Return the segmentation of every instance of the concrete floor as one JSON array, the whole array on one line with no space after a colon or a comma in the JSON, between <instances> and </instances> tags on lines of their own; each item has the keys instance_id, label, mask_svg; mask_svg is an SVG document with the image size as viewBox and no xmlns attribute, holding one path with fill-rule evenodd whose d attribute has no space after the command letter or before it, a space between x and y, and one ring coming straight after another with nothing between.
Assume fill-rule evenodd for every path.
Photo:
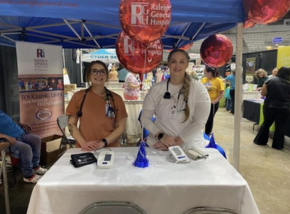
<instances>
[{"instance_id":1,"label":"concrete floor","mask_svg":"<svg viewBox=\"0 0 290 214\"><path fill-rule=\"evenodd\" d=\"M240 163L239 171L245 179L248 182L261 214L290 214L290 202L289 204L290 193L289 189L290 185L290 139L286 137L286 145L284 149L280 151L271 148L271 139L269 139L268 146L258 146L252 142L258 130L253 130L253 124L255 123L242 118L241 125ZM225 149L229 162L233 164L233 146L234 124L234 115L227 112L224 108L220 108L216 115L213 132L217 143ZM9 189L10 193L11 214L25 214L28 206L30 195L34 186L33 184L23 183L21 173L18 173L17 181L16 185ZM0 187L0 213L5 214L4 203L4 198L2 189ZM126 146L135 146L135 144L129 144Z\"/></svg>"}]
</instances>

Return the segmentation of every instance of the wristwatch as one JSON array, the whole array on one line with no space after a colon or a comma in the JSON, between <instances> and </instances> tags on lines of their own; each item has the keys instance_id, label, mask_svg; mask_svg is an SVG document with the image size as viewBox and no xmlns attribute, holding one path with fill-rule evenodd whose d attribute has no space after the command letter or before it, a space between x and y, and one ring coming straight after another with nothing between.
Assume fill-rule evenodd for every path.
<instances>
[{"instance_id":1,"label":"wristwatch","mask_svg":"<svg viewBox=\"0 0 290 214\"><path fill-rule=\"evenodd\" d=\"M104 144L104 147L107 147L108 143L106 139L105 138L101 140Z\"/></svg>"},{"instance_id":2,"label":"wristwatch","mask_svg":"<svg viewBox=\"0 0 290 214\"><path fill-rule=\"evenodd\" d=\"M164 132L163 134L162 132L158 134L157 137L158 140L161 140L164 135Z\"/></svg>"}]
</instances>

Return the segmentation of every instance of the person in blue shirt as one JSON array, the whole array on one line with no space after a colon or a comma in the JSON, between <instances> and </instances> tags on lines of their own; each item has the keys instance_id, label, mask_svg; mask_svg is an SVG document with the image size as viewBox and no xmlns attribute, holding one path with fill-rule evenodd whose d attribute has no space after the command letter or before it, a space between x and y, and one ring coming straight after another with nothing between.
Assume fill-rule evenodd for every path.
<instances>
[{"instance_id":1,"label":"person in blue shirt","mask_svg":"<svg viewBox=\"0 0 290 214\"><path fill-rule=\"evenodd\" d=\"M231 112L231 107L232 103L230 93L230 85L227 83L226 85L225 94L224 96L226 100L226 110Z\"/></svg>"},{"instance_id":2,"label":"person in blue shirt","mask_svg":"<svg viewBox=\"0 0 290 214\"><path fill-rule=\"evenodd\" d=\"M31 127L27 125L19 123L14 122L11 117L10 117L2 111L0 109L0 138L4 139L10 143L11 156L17 156L19 159L19 164L18 166L21 170L24 177L23 180L30 183L36 183L41 177L41 175L45 174L47 170L39 166L40 156L41 141L39 137L31 133Z\"/></svg>"},{"instance_id":3,"label":"person in blue shirt","mask_svg":"<svg viewBox=\"0 0 290 214\"><path fill-rule=\"evenodd\" d=\"M225 81L230 84L230 89L231 105L231 109L230 111L233 115L235 110L235 108L234 110L235 98L235 72L236 71L232 70L231 74L225 78Z\"/></svg>"}]
</instances>

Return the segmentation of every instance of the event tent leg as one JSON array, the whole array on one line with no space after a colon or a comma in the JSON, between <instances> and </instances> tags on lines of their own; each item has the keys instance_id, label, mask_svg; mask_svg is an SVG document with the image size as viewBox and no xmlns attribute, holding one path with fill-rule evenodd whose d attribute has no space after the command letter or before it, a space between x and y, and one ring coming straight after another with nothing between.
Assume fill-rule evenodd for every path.
<instances>
[{"instance_id":1,"label":"event tent leg","mask_svg":"<svg viewBox=\"0 0 290 214\"><path fill-rule=\"evenodd\" d=\"M243 23L238 23L236 27L236 70L235 77L236 75L235 82L236 80L235 93L235 101L234 105L235 105L234 126L234 135L233 156L233 164L236 170L239 171L240 148L240 131L241 117L242 111L241 113L242 97L243 93L242 92L242 78L238 77L242 77L243 69L242 65L243 49Z\"/></svg>"}]
</instances>

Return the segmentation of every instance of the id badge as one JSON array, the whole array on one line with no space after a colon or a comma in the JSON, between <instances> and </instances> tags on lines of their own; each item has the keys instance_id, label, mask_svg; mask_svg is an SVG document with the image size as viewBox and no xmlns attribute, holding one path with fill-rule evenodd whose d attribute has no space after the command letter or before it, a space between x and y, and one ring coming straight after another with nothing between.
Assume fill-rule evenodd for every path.
<instances>
[{"instance_id":1,"label":"id badge","mask_svg":"<svg viewBox=\"0 0 290 214\"><path fill-rule=\"evenodd\" d=\"M169 114L170 118L175 119L176 117L177 112L176 108L172 108L170 111L170 116Z\"/></svg>"},{"instance_id":2,"label":"id badge","mask_svg":"<svg viewBox=\"0 0 290 214\"><path fill-rule=\"evenodd\" d=\"M105 104L105 113L108 118L109 115L109 110L110 106L107 104Z\"/></svg>"},{"instance_id":3,"label":"id badge","mask_svg":"<svg viewBox=\"0 0 290 214\"><path fill-rule=\"evenodd\" d=\"M109 113L108 117L113 118L115 117L114 110L110 105L109 108Z\"/></svg>"}]
</instances>

